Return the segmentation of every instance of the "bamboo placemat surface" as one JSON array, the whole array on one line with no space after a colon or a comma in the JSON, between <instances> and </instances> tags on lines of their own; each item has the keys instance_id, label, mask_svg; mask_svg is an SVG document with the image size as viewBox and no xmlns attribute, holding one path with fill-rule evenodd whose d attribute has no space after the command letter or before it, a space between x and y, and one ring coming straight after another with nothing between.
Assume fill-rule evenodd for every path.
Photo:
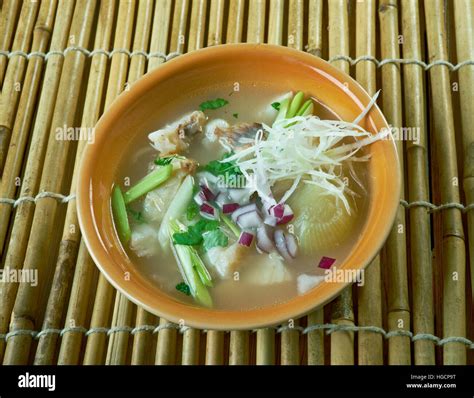
<instances>
[{"instance_id":1,"label":"bamboo placemat surface","mask_svg":"<svg viewBox=\"0 0 474 398\"><path fill-rule=\"evenodd\" d=\"M0 251L2 270L38 270L38 285L0 281L0 361L4 364L436 364L474 364L473 296L474 196L474 0L408 0L99 0L2 0L0 22L0 80L2 87L0 107ZM95 267L80 236L74 197L77 166L86 141L56 140L57 127L92 127L117 96L144 74L179 54L212 45L239 42L265 42L289 46L324 58L356 78L371 95L382 88L379 103L391 126L419 133L419 140L396 140L405 182L397 217L385 247L366 271L365 286L347 288L338 299L307 316L277 327L250 331L202 331L175 325L151 315L116 292Z\"/></svg>"}]
</instances>

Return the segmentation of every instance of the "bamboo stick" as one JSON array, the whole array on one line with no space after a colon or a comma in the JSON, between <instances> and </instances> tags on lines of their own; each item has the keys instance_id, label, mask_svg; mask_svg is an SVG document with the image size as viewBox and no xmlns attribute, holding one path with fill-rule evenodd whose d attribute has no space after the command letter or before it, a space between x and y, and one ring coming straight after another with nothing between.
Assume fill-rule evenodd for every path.
<instances>
[{"instance_id":1,"label":"bamboo stick","mask_svg":"<svg viewBox=\"0 0 474 398\"><path fill-rule=\"evenodd\" d=\"M4 51L9 51L12 43L14 29L16 25L20 2L16 0L9 0L5 2L2 8L2 14L0 20L0 49ZM8 59L6 55L0 55L0 85L3 84L3 80L5 75L6 66L7 68Z\"/></svg>"},{"instance_id":2,"label":"bamboo stick","mask_svg":"<svg viewBox=\"0 0 474 398\"><path fill-rule=\"evenodd\" d=\"M229 17L227 23L227 43L237 43L242 40L243 26L245 6L245 0L229 0Z\"/></svg>"},{"instance_id":3,"label":"bamboo stick","mask_svg":"<svg viewBox=\"0 0 474 398\"><path fill-rule=\"evenodd\" d=\"M312 54L321 57L322 55L322 26L323 4L322 0L309 0L308 33L308 38L307 51Z\"/></svg>"},{"instance_id":4,"label":"bamboo stick","mask_svg":"<svg viewBox=\"0 0 474 398\"><path fill-rule=\"evenodd\" d=\"M189 34L188 43L188 52L197 49L202 48L204 44L204 37L206 21L206 16L207 0L201 0L193 2L191 12L191 17ZM210 21L212 21L212 17L214 17L217 15L211 15Z\"/></svg>"},{"instance_id":5,"label":"bamboo stick","mask_svg":"<svg viewBox=\"0 0 474 398\"><path fill-rule=\"evenodd\" d=\"M268 31L268 43L272 44L281 45L282 43L283 28L284 10L284 0L270 0L269 14Z\"/></svg>"},{"instance_id":6,"label":"bamboo stick","mask_svg":"<svg viewBox=\"0 0 474 398\"><path fill-rule=\"evenodd\" d=\"M329 2L328 14L329 18L329 58L341 55L349 56L348 13L347 2L343 0ZM331 353L331 364L335 365L354 364L354 333L347 331L335 331L330 335ZM338 298L334 300L331 306L331 322L338 325L354 325L354 321L352 297L352 287L348 286ZM346 73L349 73L349 62L340 59L332 64Z\"/></svg>"},{"instance_id":7,"label":"bamboo stick","mask_svg":"<svg viewBox=\"0 0 474 398\"><path fill-rule=\"evenodd\" d=\"M369 266L365 273L365 285L358 289L358 324L361 326L373 326L382 327L381 290L381 281L380 260L378 255ZM365 0L356 4L356 56L362 56L364 55L375 56L375 0ZM358 333L358 364L383 364L383 356L382 335L363 331ZM366 61L357 63L356 70L356 78L368 92L371 96L374 94L376 89L375 78L375 65L371 62Z\"/></svg>"},{"instance_id":8,"label":"bamboo stick","mask_svg":"<svg viewBox=\"0 0 474 398\"><path fill-rule=\"evenodd\" d=\"M465 257L464 236L460 210L453 208L444 210L442 214L443 232L442 243L444 268L443 273L443 337L453 336L465 337L466 333ZM438 66L430 69L430 76L433 108L434 138L436 142L437 156L440 169L439 181L441 190L440 194L442 203L460 202L457 160L450 86L449 70L444 66ZM434 0L425 5L425 13L428 41L428 50L431 61L447 60L447 52L445 39L446 35L444 24L444 12L441 1ZM463 344L454 342L443 345L443 361L445 365L466 364L466 348Z\"/></svg>"},{"instance_id":9,"label":"bamboo stick","mask_svg":"<svg viewBox=\"0 0 474 398\"><path fill-rule=\"evenodd\" d=\"M73 126L85 63L85 55L79 52L71 52L65 55L63 73L61 77L49 141L40 186L42 190L53 192L60 192L65 181L66 174L65 170L71 145L69 141L56 139L55 131L57 127ZM28 270L38 270L39 287L48 282L44 280L49 271L48 254L51 243L51 239L56 219L58 202L50 197L37 202L35 211L23 269ZM27 329L34 331L38 308L38 299L41 288L23 284L19 286L14 308L14 314L10 328L11 331ZM70 33L77 41L77 45L84 46L88 43L95 9L95 2L81 1L77 4ZM4 364L21 364L27 362L31 343L31 335L16 335L7 342L6 352L4 360Z\"/></svg>"},{"instance_id":10,"label":"bamboo stick","mask_svg":"<svg viewBox=\"0 0 474 398\"><path fill-rule=\"evenodd\" d=\"M177 0L174 11L170 45L170 50L175 51L180 53L184 52L185 46L185 35L187 27L187 17L189 6L189 0ZM176 351L177 329L173 327L169 328L164 328L159 331L156 349L155 364L160 365L174 364L176 360ZM159 324L161 326L171 323L165 319L161 318Z\"/></svg>"},{"instance_id":11,"label":"bamboo stick","mask_svg":"<svg viewBox=\"0 0 474 398\"><path fill-rule=\"evenodd\" d=\"M388 294L388 329L410 331L410 312L408 294L408 285L406 251L406 224L404 208L399 205L395 221L385 246L387 262ZM382 82L383 110L389 124L400 132L402 127L402 106L400 72L400 66L392 64L382 65ZM382 58L399 58L398 5L397 0L381 0L379 6L379 16L381 36L381 50ZM389 364L400 365L407 365L411 364L410 353L410 338L405 336L395 336L389 339L389 349L388 356ZM399 165L402 177L402 186L400 199L405 199L404 186L404 152L403 137L399 136L395 141L399 158Z\"/></svg>"},{"instance_id":12,"label":"bamboo stick","mask_svg":"<svg viewBox=\"0 0 474 398\"><path fill-rule=\"evenodd\" d=\"M466 327L465 267L466 263L465 254L464 235L460 210L453 208L445 210L442 214L443 235L442 239L443 261L443 337L453 336L465 337ZM459 190L456 148L449 71L446 66L438 66L430 69L430 76L433 108L434 138L436 142L438 162L440 166L440 196L443 203L459 202L460 198ZM434 0L425 3L425 15L427 28L428 50L431 61L447 60L446 33L444 25L444 11L441 1ZM443 364L466 364L466 350L464 344L454 342L443 345Z\"/></svg>"},{"instance_id":13,"label":"bamboo stick","mask_svg":"<svg viewBox=\"0 0 474 398\"><path fill-rule=\"evenodd\" d=\"M303 30L304 20L303 16L304 12L304 2L301 0L290 0L289 5L289 19L288 38L287 42L289 47L301 50L303 49Z\"/></svg>"},{"instance_id":14,"label":"bamboo stick","mask_svg":"<svg viewBox=\"0 0 474 398\"><path fill-rule=\"evenodd\" d=\"M297 328L299 325L300 321L296 320L290 319L286 325L290 327L281 332L281 352L280 365L300 365L300 354L299 345L300 333Z\"/></svg>"},{"instance_id":15,"label":"bamboo stick","mask_svg":"<svg viewBox=\"0 0 474 398\"><path fill-rule=\"evenodd\" d=\"M225 0L211 0L211 5L210 9L208 33L207 46L211 46L221 44L223 41L223 26L224 16Z\"/></svg>"},{"instance_id":16,"label":"bamboo stick","mask_svg":"<svg viewBox=\"0 0 474 398\"><path fill-rule=\"evenodd\" d=\"M43 80L43 85L38 105L37 114L30 142L30 147L25 168L20 192L20 196L36 195L38 189L54 107L64 58L60 55L52 55L47 62ZM5 269L16 270L22 267L25 254L35 206L33 202L21 202L16 211L10 240L6 252L4 265ZM51 51L61 51L65 48L74 8L74 2L60 0L58 10L57 23L55 24L50 47ZM1 283L0 288L0 329L0 333L6 333L18 287L17 283ZM0 362L2 362L6 342L0 340Z\"/></svg>"},{"instance_id":17,"label":"bamboo stick","mask_svg":"<svg viewBox=\"0 0 474 398\"><path fill-rule=\"evenodd\" d=\"M263 0L254 0L249 2L249 12L247 24L247 42L254 43L260 43L264 42L265 36L265 22L266 2Z\"/></svg>"},{"instance_id":18,"label":"bamboo stick","mask_svg":"<svg viewBox=\"0 0 474 398\"><path fill-rule=\"evenodd\" d=\"M8 64L0 98L0 176L3 180L4 167L9 147L12 130L18 104L23 88L23 83L27 62L26 58L20 55L16 55L11 58ZM15 37L12 47L12 51L19 51L28 52L30 48L31 38L37 15L39 6L37 2L25 2L22 7L16 30ZM11 209L11 205L2 204L0 207L0 257L2 257ZM9 198L12 198L17 186L6 183L7 185L3 190L9 189L5 194L10 194Z\"/></svg>"},{"instance_id":19,"label":"bamboo stick","mask_svg":"<svg viewBox=\"0 0 474 398\"><path fill-rule=\"evenodd\" d=\"M120 301L120 294L110 285L102 274L99 277L99 282L94 305L91 327L96 328L108 327L110 324L111 312L111 303L114 296ZM130 49L133 31L134 21L136 10L136 1L125 1L119 3L114 42L114 48L119 49ZM129 59L128 54L116 53L112 56L105 102L105 111L114 100L126 87L125 82L126 82ZM107 359L111 361L110 356L106 356L106 351L107 335L104 333L94 333L88 336L83 363L86 365L101 364ZM122 320L126 322L131 318L131 308L127 302L126 307L120 311ZM128 332L112 335L112 344L117 337L119 341L119 345L123 343L124 336L128 341ZM116 353L109 353L117 360L121 360L122 356ZM119 316L115 314L115 319Z\"/></svg>"},{"instance_id":20,"label":"bamboo stick","mask_svg":"<svg viewBox=\"0 0 474 398\"><path fill-rule=\"evenodd\" d=\"M171 40L170 45L171 51L175 51L179 53L183 53L185 49L186 41L186 35L187 19L189 4L189 0L176 0L174 11L173 20L173 26L171 34Z\"/></svg>"},{"instance_id":21,"label":"bamboo stick","mask_svg":"<svg viewBox=\"0 0 474 398\"><path fill-rule=\"evenodd\" d=\"M308 357L307 361L308 365L324 365L324 332L321 328L320 330L314 330L307 333L307 341ZM324 313L322 308L315 311L308 315L307 320L307 326L309 327L313 325L320 325L324 323Z\"/></svg>"},{"instance_id":22,"label":"bamboo stick","mask_svg":"<svg viewBox=\"0 0 474 398\"><path fill-rule=\"evenodd\" d=\"M474 97L472 91L474 84L474 65L462 67L458 72L460 87L460 97L462 121L462 133L463 163L464 167L463 178L463 188L465 197L468 204L474 203L474 153L472 148L474 147L474 132L472 128L474 124ZM462 62L474 59L474 2L467 0L454 3L456 35L457 61ZM474 213L471 211L467 213L468 238L468 242L471 283L471 298L474 302Z\"/></svg>"},{"instance_id":23,"label":"bamboo stick","mask_svg":"<svg viewBox=\"0 0 474 398\"><path fill-rule=\"evenodd\" d=\"M405 121L406 126L413 129L418 128L419 142L407 141L408 195L410 202L419 201L429 201L427 145L427 140L423 69L417 65L404 65ZM431 244L430 217L425 208L415 207L410 210L410 223L412 227L410 232L411 252L411 264L413 315L413 334L425 333L434 334L433 293L433 277L431 259ZM408 0L401 3L402 7L403 58L422 60L420 17L419 19L419 0ZM414 343L414 361L416 365L435 365L433 341L419 340Z\"/></svg>"},{"instance_id":24,"label":"bamboo stick","mask_svg":"<svg viewBox=\"0 0 474 398\"><path fill-rule=\"evenodd\" d=\"M73 278L65 324L66 329L72 325L84 326L86 321L89 298L92 293L92 289L96 287L97 271L80 236L78 225L76 202L70 202L67 207L66 220L56 266L56 271L53 286L59 286L70 285ZM108 57L103 54L96 54L92 57L91 70L89 77L81 126L85 128L92 128L98 120L105 91L105 79L108 61ZM99 14L99 21L95 38L94 49L100 49L109 50L115 10L115 2L109 0L101 3ZM66 331L62 338L58 362L60 364L77 364L83 336L75 331ZM62 294L54 294L54 289L52 289L46 312L45 321L43 327L57 327L62 318L58 313L62 314L65 299ZM85 141L79 141L70 192L75 193L76 187L77 171L85 144ZM56 340L45 337L39 340L38 351L44 344L44 351L51 350L50 346L56 344ZM46 361L37 354L34 362L39 363ZM80 249L77 254L78 244Z\"/></svg>"},{"instance_id":25,"label":"bamboo stick","mask_svg":"<svg viewBox=\"0 0 474 398\"><path fill-rule=\"evenodd\" d=\"M249 331L231 331L230 335L229 354L229 365L249 365Z\"/></svg>"},{"instance_id":26,"label":"bamboo stick","mask_svg":"<svg viewBox=\"0 0 474 398\"><path fill-rule=\"evenodd\" d=\"M223 365L224 361L224 333L219 331L215 331L209 330L207 333L206 346L205 365Z\"/></svg>"},{"instance_id":27,"label":"bamboo stick","mask_svg":"<svg viewBox=\"0 0 474 398\"><path fill-rule=\"evenodd\" d=\"M134 34L133 51L140 51L147 52L151 30L154 0L138 1L138 8ZM112 334L109 339L108 350L106 358L106 364L119 365L124 364L127 359L127 352L129 345L130 332L126 331L122 331ZM127 299L122 294L117 293L112 325L112 327L130 327L133 315L136 311L136 306ZM134 54L130 60L130 68L126 85L126 89L144 74L146 63L146 57L141 54Z\"/></svg>"},{"instance_id":28,"label":"bamboo stick","mask_svg":"<svg viewBox=\"0 0 474 398\"><path fill-rule=\"evenodd\" d=\"M159 52L166 53L167 49L168 33L171 16L171 0L164 1L155 1L155 10L153 20L153 30L151 35L150 52ZM153 362L150 348L152 344L154 336L150 331L144 330L138 332L134 335L131 364L150 364ZM136 326L149 325L156 325L158 322L156 317L140 307L137 309ZM151 58L148 63L148 71L152 70L163 62L163 58Z\"/></svg>"}]
</instances>

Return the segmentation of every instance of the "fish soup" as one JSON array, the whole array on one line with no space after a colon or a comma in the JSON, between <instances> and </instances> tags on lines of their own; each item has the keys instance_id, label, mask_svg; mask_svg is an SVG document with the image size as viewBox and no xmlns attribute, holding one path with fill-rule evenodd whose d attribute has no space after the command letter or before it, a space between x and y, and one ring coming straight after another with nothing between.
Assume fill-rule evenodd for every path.
<instances>
[{"instance_id":1,"label":"fish soup","mask_svg":"<svg viewBox=\"0 0 474 398\"><path fill-rule=\"evenodd\" d=\"M244 310L274 305L305 293L323 283L328 268L341 264L360 235L367 212L368 183L367 178L368 160L366 146L380 138L383 134L372 135L354 123L342 121L315 98L308 98L301 92L283 93L272 87L241 84L238 91L228 88L217 88L191 96L182 101L173 101L159 111L164 116L153 132L137 138L120 165L111 197L114 224L125 251L142 274L175 299L189 304L221 310Z\"/></svg>"}]
</instances>

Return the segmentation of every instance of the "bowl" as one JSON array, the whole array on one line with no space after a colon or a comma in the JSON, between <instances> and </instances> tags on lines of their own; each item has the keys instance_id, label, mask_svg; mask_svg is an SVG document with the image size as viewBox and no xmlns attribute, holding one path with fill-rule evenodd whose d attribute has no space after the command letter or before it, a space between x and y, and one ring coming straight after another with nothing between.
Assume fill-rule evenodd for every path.
<instances>
[{"instance_id":1,"label":"bowl","mask_svg":"<svg viewBox=\"0 0 474 398\"><path fill-rule=\"evenodd\" d=\"M289 48L263 44L233 44L207 48L177 57L142 77L120 95L106 111L96 125L94 141L87 144L80 165L77 190L77 204L80 227L89 252L98 267L114 287L133 302L150 312L170 321L197 328L221 330L249 329L279 324L306 314L334 299L350 282L323 282L305 294L280 304L244 311L232 311L214 310L182 303L162 291L139 272L122 247L113 226L110 205L110 194L118 164L137 134L145 135L157 128L156 121L157 110L173 96L183 96L213 85L217 82L231 86L234 82L251 81L261 85L279 82L283 92L290 88L303 90L320 100L344 120L353 121L368 104L371 98L363 88L349 76L317 57ZM383 245L393 224L399 201L401 177L395 144L391 138L370 145L368 211L365 226L345 261L337 269L362 270L371 262ZM373 105L361 125L373 133L389 127L379 108Z\"/></svg>"}]
</instances>

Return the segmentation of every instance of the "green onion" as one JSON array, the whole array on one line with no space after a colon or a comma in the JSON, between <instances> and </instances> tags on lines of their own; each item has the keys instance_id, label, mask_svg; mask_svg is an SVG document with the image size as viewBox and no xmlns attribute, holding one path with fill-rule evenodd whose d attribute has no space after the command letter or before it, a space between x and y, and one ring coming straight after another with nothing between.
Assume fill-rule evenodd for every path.
<instances>
[{"instance_id":1,"label":"green onion","mask_svg":"<svg viewBox=\"0 0 474 398\"><path fill-rule=\"evenodd\" d=\"M168 180L171 174L173 167L169 164L167 165L158 167L158 168L143 178L136 184L127 191L124 195L125 204L128 204L133 201L144 195L150 191L156 188L167 180Z\"/></svg>"},{"instance_id":2,"label":"green onion","mask_svg":"<svg viewBox=\"0 0 474 398\"><path fill-rule=\"evenodd\" d=\"M220 215L220 218L235 235L237 238L239 237L241 232L237 225L232 221L230 217L221 212L220 211L219 217Z\"/></svg>"},{"instance_id":3,"label":"green onion","mask_svg":"<svg viewBox=\"0 0 474 398\"><path fill-rule=\"evenodd\" d=\"M116 229L120 239L123 244L126 244L129 240L131 236L131 231L127 215L127 211L123 195L120 188L117 184L113 189L111 202L112 208L113 218Z\"/></svg>"},{"instance_id":4,"label":"green onion","mask_svg":"<svg viewBox=\"0 0 474 398\"><path fill-rule=\"evenodd\" d=\"M280 104L280 106L279 111L275 120L274 123L278 123L277 122L286 118L287 111L290 104L290 98L286 98L288 99L284 99Z\"/></svg>"},{"instance_id":5,"label":"green onion","mask_svg":"<svg viewBox=\"0 0 474 398\"><path fill-rule=\"evenodd\" d=\"M303 104L296 114L296 116L307 116L312 114L314 108L313 101L310 99Z\"/></svg>"},{"instance_id":6,"label":"green onion","mask_svg":"<svg viewBox=\"0 0 474 398\"><path fill-rule=\"evenodd\" d=\"M287 119L294 117L297 113L300 108L304 98L304 93L300 91L293 97L293 98L290 105L289 106L286 116Z\"/></svg>"},{"instance_id":7,"label":"green onion","mask_svg":"<svg viewBox=\"0 0 474 398\"><path fill-rule=\"evenodd\" d=\"M189 286L190 292L197 302L207 307L212 307L212 298L207 290L207 286L212 287L212 279L204 264L200 258L197 252L193 247L176 244L173 244L172 237L174 233L182 232L185 227L175 219L170 219L168 223L169 236L171 241L171 246L177 261L178 267L183 277L185 283Z\"/></svg>"}]
</instances>

